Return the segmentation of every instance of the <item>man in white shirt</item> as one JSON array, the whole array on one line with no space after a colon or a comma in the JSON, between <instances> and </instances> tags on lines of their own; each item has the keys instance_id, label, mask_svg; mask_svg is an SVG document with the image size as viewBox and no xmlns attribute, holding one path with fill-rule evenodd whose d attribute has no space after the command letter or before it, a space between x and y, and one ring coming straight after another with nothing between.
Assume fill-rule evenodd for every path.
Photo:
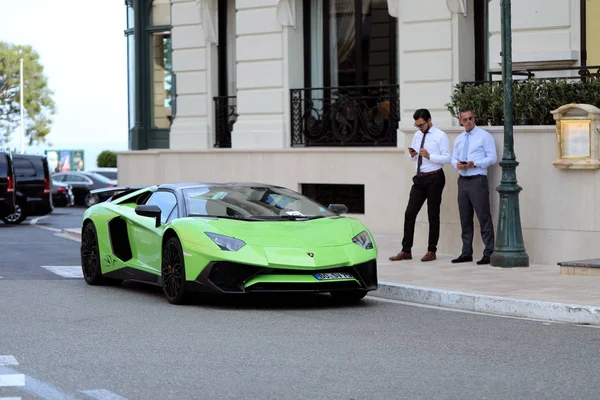
<instances>
[{"instance_id":1,"label":"man in white shirt","mask_svg":"<svg viewBox=\"0 0 600 400\"><path fill-rule=\"evenodd\" d=\"M473 217L476 212L480 224L481 237L485 245L482 259L476 263L481 265L490 263L490 258L494 248L494 231L490 207L487 169L498 161L495 142L491 134L475 125L475 117L470 109L461 109L458 120L465 130L456 139L454 145L451 165L459 173L458 186L458 205L462 231L462 250L460 256L451 263L473 262L473 249L472 245L474 233Z\"/></svg>"},{"instance_id":2,"label":"man in white shirt","mask_svg":"<svg viewBox=\"0 0 600 400\"><path fill-rule=\"evenodd\" d=\"M415 163L416 174L413 178L413 183L405 213L404 224L404 234L401 252L389 259L393 261L406 260L412 259L412 251L416 218L426 199L427 205L429 226L428 251L421 259L421 261L430 261L435 260L440 231L440 209L443 190L445 186L445 175L442 167L451 160L450 146L447 134L433 126L430 113L427 109L419 109L414 114L415 125L418 129L413 136L412 144L409 150L410 157Z\"/></svg>"}]
</instances>

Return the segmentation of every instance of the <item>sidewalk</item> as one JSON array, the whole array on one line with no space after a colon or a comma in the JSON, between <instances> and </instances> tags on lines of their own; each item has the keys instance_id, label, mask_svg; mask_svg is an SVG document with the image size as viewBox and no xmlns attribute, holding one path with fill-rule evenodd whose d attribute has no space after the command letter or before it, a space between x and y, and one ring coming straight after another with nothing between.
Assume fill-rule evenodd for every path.
<instances>
[{"instance_id":1,"label":"sidewalk","mask_svg":"<svg viewBox=\"0 0 600 400\"><path fill-rule=\"evenodd\" d=\"M379 290L370 293L375 296L416 303L494 314L583 324L600 325L600 276L580 276L560 275L559 265L531 265L526 268L497 268L486 265L480 266L475 263L480 257L474 257L473 263L452 264L451 260L458 255L437 254L438 259L430 262L420 262L423 252L414 251L412 260L391 262L387 259L400 250L401 235L374 234L379 251L378 268ZM79 229L65 229L62 233L75 239L79 239Z\"/></svg>"}]
</instances>

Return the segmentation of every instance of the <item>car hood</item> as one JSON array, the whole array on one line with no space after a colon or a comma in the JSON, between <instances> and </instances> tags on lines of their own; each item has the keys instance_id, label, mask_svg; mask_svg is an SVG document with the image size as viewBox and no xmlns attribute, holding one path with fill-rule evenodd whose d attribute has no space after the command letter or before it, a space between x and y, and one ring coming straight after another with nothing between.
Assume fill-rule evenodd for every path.
<instances>
[{"instance_id":1,"label":"car hood","mask_svg":"<svg viewBox=\"0 0 600 400\"><path fill-rule=\"evenodd\" d=\"M360 232L354 232L353 221L348 218L323 218L314 220L302 221L242 221L222 219L216 220L209 220L203 219L203 224L208 225L216 232L240 239L250 245L265 247L305 248L325 247L345 245L351 243L352 237Z\"/></svg>"}]
</instances>

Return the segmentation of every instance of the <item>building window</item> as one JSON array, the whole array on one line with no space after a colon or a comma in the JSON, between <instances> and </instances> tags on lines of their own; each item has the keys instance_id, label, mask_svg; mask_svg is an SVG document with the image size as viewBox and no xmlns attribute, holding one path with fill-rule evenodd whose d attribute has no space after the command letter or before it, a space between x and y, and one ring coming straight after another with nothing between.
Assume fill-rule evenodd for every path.
<instances>
[{"instance_id":1,"label":"building window","mask_svg":"<svg viewBox=\"0 0 600 400\"><path fill-rule=\"evenodd\" d=\"M127 43L128 59L129 147L133 150L143 150L153 148L169 148L169 132L175 110L175 92L176 78L172 71L171 62L171 0L126 0L127 28L125 32Z\"/></svg>"},{"instance_id":2,"label":"building window","mask_svg":"<svg viewBox=\"0 0 600 400\"><path fill-rule=\"evenodd\" d=\"M305 0L303 15L305 88L291 88L291 146L397 146L397 132L399 117L399 87L397 83L397 26L395 18L389 14L387 0Z\"/></svg>"},{"instance_id":3,"label":"building window","mask_svg":"<svg viewBox=\"0 0 600 400\"><path fill-rule=\"evenodd\" d=\"M147 30L149 34L149 53L151 66L150 73L151 84L150 89L150 94L151 103L150 107L152 124L151 128L166 129L170 127L172 119L171 107L172 95L171 38L170 26L171 14L170 0L153 0L150 12L150 23Z\"/></svg>"},{"instance_id":4,"label":"building window","mask_svg":"<svg viewBox=\"0 0 600 400\"><path fill-rule=\"evenodd\" d=\"M395 85L397 80L396 20L388 12L387 0L305 0L308 4L305 27L305 52L308 56L307 65L305 72L306 86L315 88L372 85Z\"/></svg>"},{"instance_id":5,"label":"building window","mask_svg":"<svg viewBox=\"0 0 600 400\"><path fill-rule=\"evenodd\" d=\"M152 84L151 88L152 94L151 98L152 104L152 128L158 128L169 129L171 122L171 106L173 93L172 92L171 44L171 36L169 31L162 31L151 33L151 50L152 70L151 68Z\"/></svg>"},{"instance_id":6,"label":"building window","mask_svg":"<svg viewBox=\"0 0 600 400\"><path fill-rule=\"evenodd\" d=\"M344 204L348 209L348 213L355 214L365 214L365 193L363 184L328 184L302 183L301 188L302 194L312 199L325 206L329 206L329 204Z\"/></svg>"}]
</instances>

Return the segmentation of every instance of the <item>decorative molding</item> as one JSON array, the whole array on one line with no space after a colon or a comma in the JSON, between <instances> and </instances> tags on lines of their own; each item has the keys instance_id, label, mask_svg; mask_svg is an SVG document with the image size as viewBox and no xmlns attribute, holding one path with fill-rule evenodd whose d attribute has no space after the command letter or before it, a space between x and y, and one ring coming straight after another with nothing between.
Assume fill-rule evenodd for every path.
<instances>
[{"instance_id":1,"label":"decorative molding","mask_svg":"<svg viewBox=\"0 0 600 400\"><path fill-rule=\"evenodd\" d=\"M390 16L397 18L399 17L399 4L400 0L387 0L388 10Z\"/></svg>"},{"instance_id":2,"label":"decorative molding","mask_svg":"<svg viewBox=\"0 0 600 400\"><path fill-rule=\"evenodd\" d=\"M205 39L207 43L218 43L218 35L217 4L217 0L196 0L196 5L198 6L202 23L202 27L205 35Z\"/></svg>"},{"instance_id":3,"label":"decorative molding","mask_svg":"<svg viewBox=\"0 0 600 400\"><path fill-rule=\"evenodd\" d=\"M278 0L276 11L277 19L282 26L290 26L296 29L296 20L295 15L296 5L295 0Z\"/></svg>"}]
</instances>

